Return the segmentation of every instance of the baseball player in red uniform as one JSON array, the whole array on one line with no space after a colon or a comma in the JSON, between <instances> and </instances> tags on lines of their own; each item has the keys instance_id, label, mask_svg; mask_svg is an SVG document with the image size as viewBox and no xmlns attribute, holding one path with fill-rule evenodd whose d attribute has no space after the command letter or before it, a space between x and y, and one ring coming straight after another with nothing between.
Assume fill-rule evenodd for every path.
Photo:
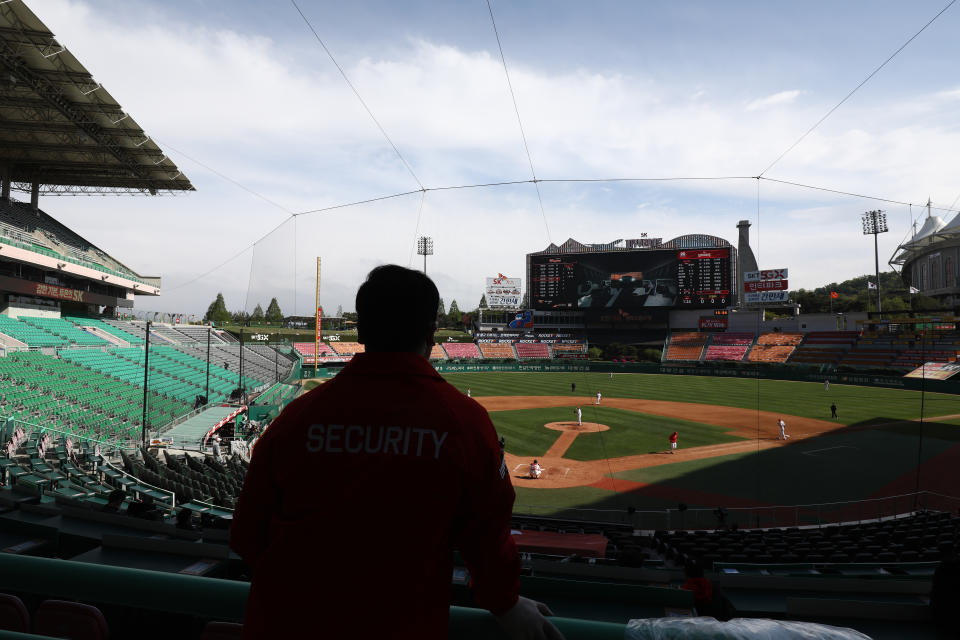
<instances>
[{"instance_id":1,"label":"baseball player in red uniform","mask_svg":"<svg viewBox=\"0 0 960 640\"><path fill-rule=\"evenodd\" d=\"M373 270L357 293L359 339L367 351L356 355L336 377L290 404L257 442L234 516L230 544L254 572L243 628L243 639L330 637L447 639L453 548L458 548L469 570L477 604L491 611L511 638L563 638L543 614L550 614L545 606L518 595L519 556L509 528L514 495L501 447L486 410L442 379L428 361L436 327L437 289L425 274L389 264ZM404 307L400 317L389 312Z\"/></svg>"},{"instance_id":2,"label":"baseball player in red uniform","mask_svg":"<svg viewBox=\"0 0 960 640\"><path fill-rule=\"evenodd\" d=\"M671 454L675 454L677 448L678 436L678 432L676 431L670 435L669 439L671 450Z\"/></svg>"}]
</instances>

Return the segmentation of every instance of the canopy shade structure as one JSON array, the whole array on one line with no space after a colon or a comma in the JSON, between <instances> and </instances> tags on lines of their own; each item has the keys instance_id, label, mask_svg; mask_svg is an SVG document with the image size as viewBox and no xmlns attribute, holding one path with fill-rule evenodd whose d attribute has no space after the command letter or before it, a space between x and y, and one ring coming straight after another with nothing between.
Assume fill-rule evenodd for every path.
<instances>
[{"instance_id":1,"label":"canopy shade structure","mask_svg":"<svg viewBox=\"0 0 960 640\"><path fill-rule=\"evenodd\" d=\"M167 193L195 190L189 180L106 90L54 36L38 17L20 0L0 1L0 180L10 180L13 189L28 192L36 184L42 194L85 193Z\"/></svg>"}]
</instances>

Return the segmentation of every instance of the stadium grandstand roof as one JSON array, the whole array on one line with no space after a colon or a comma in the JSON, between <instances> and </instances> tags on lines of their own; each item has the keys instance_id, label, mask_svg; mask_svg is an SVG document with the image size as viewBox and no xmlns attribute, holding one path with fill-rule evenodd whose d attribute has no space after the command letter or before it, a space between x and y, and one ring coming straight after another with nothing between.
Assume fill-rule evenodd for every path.
<instances>
[{"instance_id":1,"label":"stadium grandstand roof","mask_svg":"<svg viewBox=\"0 0 960 640\"><path fill-rule=\"evenodd\" d=\"M40 183L40 193L157 193L194 190L192 184L106 90L66 48L58 43L48 28L21 0L0 0L0 174L9 171L14 190L30 191L33 183Z\"/></svg>"}]
</instances>

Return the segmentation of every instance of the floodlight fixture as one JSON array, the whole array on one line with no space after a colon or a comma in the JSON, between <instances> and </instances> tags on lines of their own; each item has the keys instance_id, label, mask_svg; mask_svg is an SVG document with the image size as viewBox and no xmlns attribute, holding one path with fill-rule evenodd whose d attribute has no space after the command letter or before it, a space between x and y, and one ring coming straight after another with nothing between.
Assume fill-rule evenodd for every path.
<instances>
[{"instance_id":1,"label":"floodlight fixture","mask_svg":"<svg viewBox=\"0 0 960 640\"><path fill-rule=\"evenodd\" d=\"M426 256L434 254L434 246L433 239L430 237L420 236L417 241L417 254L423 256L424 262L423 272L426 274Z\"/></svg>"},{"instance_id":2,"label":"floodlight fixture","mask_svg":"<svg viewBox=\"0 0 960 640\"><path fill-rule=\"evenodd\" d=\"M876 309L879 314L882 310L881 303L881 294L879 272L878 249L877 235L889 231L885 212L878 210L874 210L863 213L861 217L863 235L874 235L875 245Z\"/></svg>"}]
</instances>

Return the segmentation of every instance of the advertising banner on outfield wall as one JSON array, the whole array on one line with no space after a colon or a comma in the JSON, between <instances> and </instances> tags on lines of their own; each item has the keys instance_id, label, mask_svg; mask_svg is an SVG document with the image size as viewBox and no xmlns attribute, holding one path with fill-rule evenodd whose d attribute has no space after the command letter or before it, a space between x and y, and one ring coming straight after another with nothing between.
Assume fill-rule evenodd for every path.
<instances>
[{"instance_id":1,"label":"advertising banner on outfield wall","mask_svg":"<svg viewBox=\"0 0 960 640\"><path fill-rule=\"evenodd\" d=\"M787 291L762 291L760 292L746 293L743 300L747 303L759 303L782 302L787 302L789 299L789 295Z\"/></svg>"},{"instance_id":2,"label":"advertising banner on outfield wall","mask_svg":"<svg viewBox=\"0 0 960 640\"><path fill-rule=\"evenodd\" d=\"M905 375L908 378L916 378L932 380L945 380L957 374L960 370L960 364L953 362L928 362Z\"/></svg>"},{"instance_id":3,"label":"advertising banner on outfield wall","mask_svg":"<svg viewBox=\"0 0 960 640\"><path fill-rule=\"evenodd\" d=\"M516 308L520 306L522 297L521 286L521 278L508 278L499 273L497 278L487 278L486 283L485 296L488 307L492 309L501 308Z\"/></svg>"}]
</instances>

